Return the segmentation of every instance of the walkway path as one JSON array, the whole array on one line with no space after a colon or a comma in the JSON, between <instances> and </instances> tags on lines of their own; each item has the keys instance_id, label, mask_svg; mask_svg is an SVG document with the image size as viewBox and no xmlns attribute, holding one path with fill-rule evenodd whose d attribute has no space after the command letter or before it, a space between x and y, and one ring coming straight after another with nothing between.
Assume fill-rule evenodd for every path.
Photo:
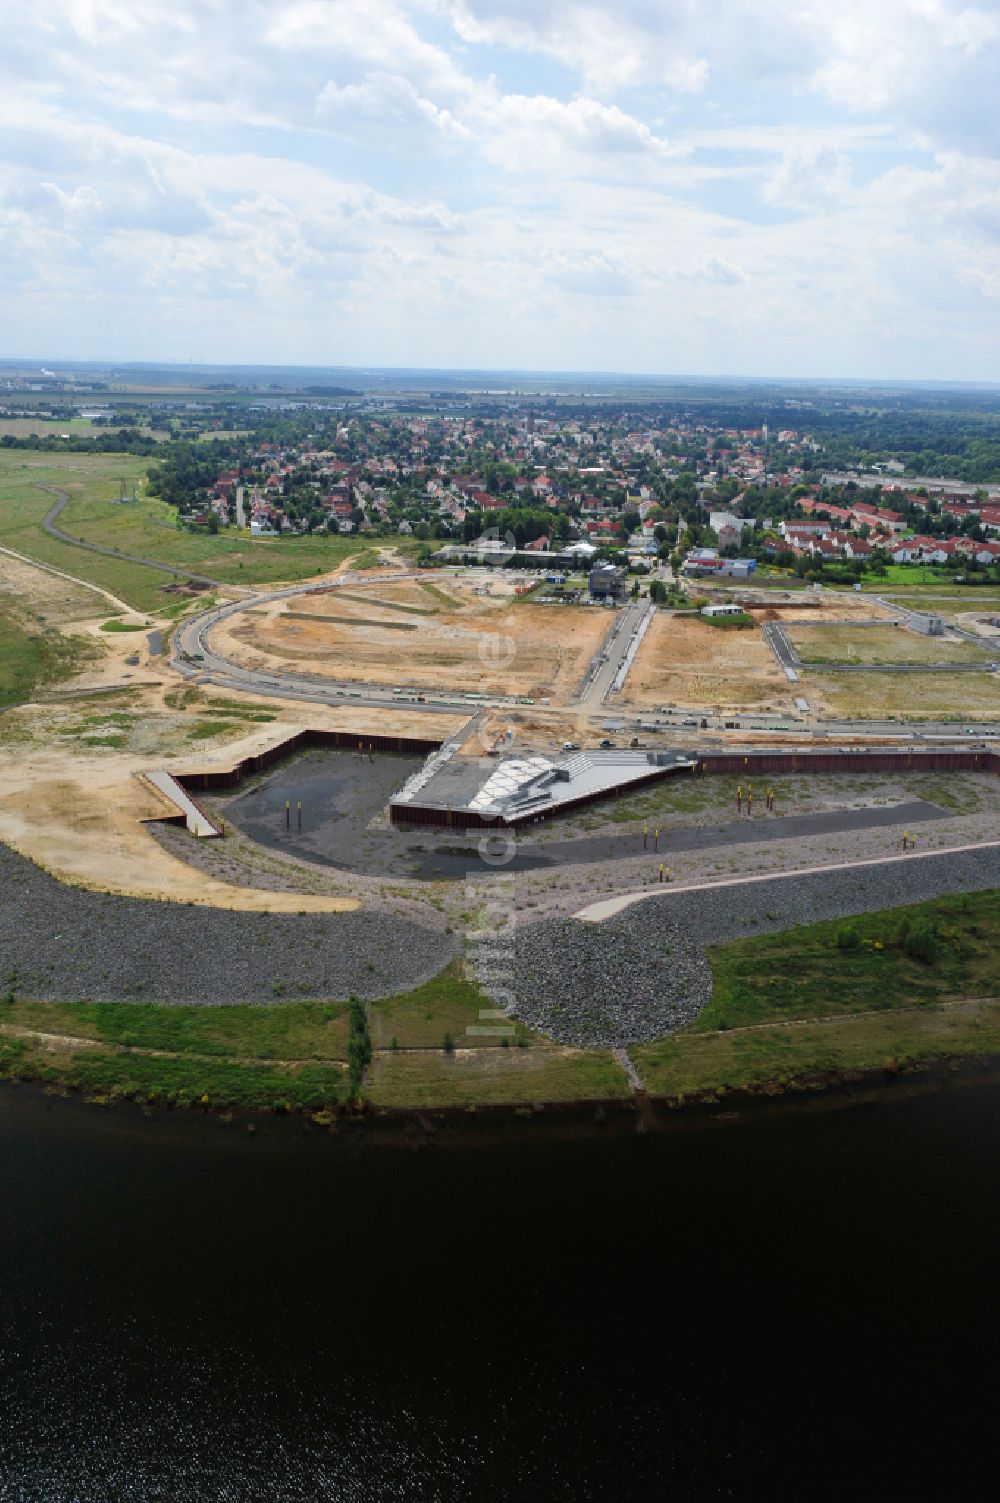
<instances>
[{"instance_id":1,"label":"walkway path","mask_svg":"<svg viewBox=\"0 0 1000 1503\"><path fill-rule=\"evenodd\" d=\"M643 1091L644 1087L633 1061L624 1047L616 1047L612 1051L614 1057L624 1072L628 1080L631 1091L635 1093Z\"/></svg>"},{"instance_id":2,"label":"walkway path","mask_svg":"<svg viewBox=\"0 0 1000 1503\"><path fill-rule=\"evenodd\" d=\"M115 549L84 540L68 533L55 525L56 520L61 514L70 499L68 493L40 484L39 489L57 496L57 500L42 520L44 530L61 541L111 558L134 563L181 578L185 578L215 588L232 588L242 590L247 594L253 593L240 586L231 586L221 581L141 556L131 555Z\"/></svg>"},{"instance_id":3,"label":"walkway path","mask_svg":"<svg viewBox=\"0 0 1000 1503\"><path fill-rule=\"evenodd\" d=\"M726 888L736 888L774 881L783 881L838 872L940 859L955 855L1000 848L1000 841L987 841L930 851L911 852L905 855L873 858L790 870L782 870L749 876L723 879L717 882L680 884L663 887L659 885L649 890L623 894L591 903L571 916L576 919L591 923L600 923L614 917L635 904L649 898L668 898L675 894L688 894L695 891L713 892Z\"/></svg>"},{"instance_id":4,"label":"walkway path","mask_svg":"<svg viewBox=\"0 0 1000 1503\"><path fill-rule=\"evenodd\" d=\"M39 561L6 546L0 546L0 552L24 564L65 580L102 596L116 609L131 615L144 615L119 597L92 582L70 574L51 565Z\"/></svg>"}]
</instances>

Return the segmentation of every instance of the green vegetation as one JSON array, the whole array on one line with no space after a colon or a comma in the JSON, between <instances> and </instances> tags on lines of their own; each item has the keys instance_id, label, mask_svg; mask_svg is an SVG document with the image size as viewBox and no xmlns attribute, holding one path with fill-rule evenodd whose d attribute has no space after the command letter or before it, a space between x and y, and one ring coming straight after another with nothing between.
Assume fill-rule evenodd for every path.
<instances>
[{"instance_id":1,"label":"green vegetation","mask_svg":"<svg viewBox=\"0 0 1000 1503\"><path fill-rule=\"evenodd\" d=\"M269 1006L177 1007L151 1003L46 1003L19 999L17 977L9 977L0 1007L0 1077L35 1079L80 1090L94 1098L273 1107L320 1112L360 1099L385 1107L463 1106L622 1097L629 1091L624 1073L610 1051L565 1048L520 1028L514 1037L471 1035L489 1002L454 962L435 979L409 993L365 1004L280 1000ZM1000 894L985 891L739 941L710 950L715 991L699 1018L677 1035L629 1051L648 1092L669 1097L714 1096L735 1089L777 1091L857 1070L900 1069L944 1056L1000 1053Z\"/></svg>"},{"instance_id":2,"label":"green vegetation","mask_svg":"<svg viewBox=\"0 0 1000 1503\"><path fill-rule=\"evenodd\" d=\"M126 455L59 454L0 450L0 541L30 556L108 589L139 610L156 611L170 599L161 593L169 578L159 570L78 548L45 533L40 522L57 498L52 491L65 491L71 499L57 522L65 533L116 551L227 582L251 585L298 580L333 570L346 559L358 554L356 568L375 567L379 555L360 538L320 534L261 541L228 531L217 535L180 528L175 508L166 501L141 492L137 501L123 504L117 500L122 480L141 487L149 461Z\"/></svg>"},{"instance_id":3,"label":"green vegetation","mask_svg":"<svg viewBox=\"0 0 1000 1503\"><path fill-rule=\"evenodd\" d=\"M633 1050L633 1057L648 1091L665 1095L786 1084L798 1078L873 1067L900 1067L943 1055L1000 1052L1000 915L995 891L959 896L734 942L709 951L715 987L709 1004L688 1028L668 1039Z\"/></svg>"},{"instance_id":4,"label":"green vegetation","mask_svg":"<svg viewBox=\"0 0 1000 1503\"><path fill-rule=\"evenodd\" d=\"M550 1047L443 1052L438 1039L439 1052L415 1054L388 1052L377 1056L370 1073L366 1097L375 1105L394 1107L466 1106L622 1098L628 1095L626 1076L610 1051L589 1051Z\"/></svg>"},{"instance_id":5,"label":"green vegetation","mask_svg":"<svg viewBox=\"0 0 1000 1503\"><path fill-rule=\"evenodd\" d=\"M456 960L450 963L436 978L401 996L375 1002L370 1007L370 1025L375 1045L379 1048L390 1047L393 1038L401 1048L439 1049L444 1034L449 1034L462 1047L473 1043L479 1048L500 1046L503 1034L488 1036L468 1033L468 1029L483 1026L481 1011L494 1006L475 983L467 979L461 962ZM532 1035L518 1023L510 1037L517 1041L528 1040Z\"/></svg>"},{"instance_id":6,"label":"green vegetation","mask_svg":"<svg viewBox=\"0 0 1000 1503\"><path fill-rule=\"evenodd\" d=\"M450 610L462 610L461 603L433 584L426 581L420 581L420 587L429 595Z\"/></svg>"},{"instance_id":7,"label":"green vegetation","mask_svg":"<svg viewBox=\"0 0 1000 1503\"><path fill-rule=\"evenodd\" d=\"M102 623L100 630L111 633L123 633L140 632L148 630L147 626L143 624L131 623L125 623L119 620L114 619L110 619Z\"/></svg>"},{"instance_id":8,"label":"green vegetation","mask_svg":"<svg viewBox=\"0 0 1000 1503\"><path fill-rule=\"evenodd\" d=\"M95 645L83 637L70 637L54 631L48 631L12 606L0 606L0 707L12 706L30 700L40 686L71 676L95 655Z\"/></svg>"},{"instance_id":9,"label":"green vegetation","mask_svg":"<svg viewBox=\"0 0 1000 1503\"><path fill-rule=\"evenodd\" d=\"M339 1002L288 1001L276 1006L233 1005L218 1007L130 1002L71 1003L43 1003L16 999L0 1004L0 1022L123 1048L137 1048L224 1059L241 1058L260 1061L323 1062L346 1060L348 1029L348 1004Z\"/></svg>"},{"instance_id":10,"label":"green vegetation","mask_svg":"<svg viewBox=\"0 0 1000 1503\"><path fill-rule=\"evenodd\" d=\"M738 614L730 614L723 616L700 614L698 619L705 624L718 629L734 629L739 630L757 625L752 616L745 611Z\"/></svg>"},{"instance_id":11,"label":"green vegetation","mask_svg":"<svg viewBox=\"0 0 1000 1503\"><path fill-rule=\"evenodd\" d=\"M364 1004L358 998L351 996L348 1006L348 1021L349 1029L347 1045L348 1071L348 1089L352 1101L359 1101L365 1072L371 1061L373 1051Z\"/></svg>"}]
</instances>

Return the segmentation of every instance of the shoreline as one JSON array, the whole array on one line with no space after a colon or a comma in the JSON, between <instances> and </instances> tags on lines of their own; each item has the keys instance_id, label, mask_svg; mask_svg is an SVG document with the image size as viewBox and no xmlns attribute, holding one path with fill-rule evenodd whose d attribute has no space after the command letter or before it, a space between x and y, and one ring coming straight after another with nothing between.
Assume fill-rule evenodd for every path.
<instances>
[{"instance_id":1,"label":"shoreline","mask_svg":"<svg viewBox=\"0 0 1000 1503\"><path fill-rule=\"evenodd\" d=\"M737 1088L721 1087L669 1096L640 1093L625 1097L424 1107L347 1106L316 1112L298 1108L219 1107L199 1102L147 1102L128 1095L110 1097L89 1095L75 1086L26 1078L0 1078L0 1113L27 1100L50 1110L63 1106L78 1109L103 1108L116 1123L187 1124L194 1130L242 1130L242 1137L275 1140L280 1133L347 1146L426 1148L435 1145L458 1147L536 1139L539 1133L563 1139L591 1139L745 1124L763 1117L795 1111L835 1111L879 1105L885 1101L933 1093L965 1084L1000 1084L1000 1052L977 1054L954 1054L904 1065L814 1073Z\"/></svg>"}]
</instances>

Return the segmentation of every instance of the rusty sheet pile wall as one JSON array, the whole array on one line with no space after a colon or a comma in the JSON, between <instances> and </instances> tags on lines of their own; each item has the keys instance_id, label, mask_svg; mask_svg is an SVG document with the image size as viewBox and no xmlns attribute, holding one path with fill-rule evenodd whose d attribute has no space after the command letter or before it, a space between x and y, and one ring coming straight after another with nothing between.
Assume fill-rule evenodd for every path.
<instances>
[{"instance_id":1,"label":"rusty sheet pile wall","mask_svg":"<svg viewBox=\"0 0 1000 1503\"><path fill-rule=\"evenodd\" d=\"M703 766L706 773L727 773L737 775L795 773L849 773L853 772L884 773L935 771L967 771L1000 772L1000 754L991 750L857 750L839 749L826 751L774 751L709 753L699 757L699 770Z\"/></svg>"},{"instance_id":2,"label":"rusty sheet pile wall","mask_svg":"<svg viewBox=\"0 0 1000 1503\"><path fill-rule=\"evenodd\" d=\"M314 747L336 748L354 751L425 755L437 749L441 743L439 739L413 738L341 731L306 729L263 751L243 759L228 769L210 769L173 774L187 790L208 791L236 786L245 778L265 770L272 765L298 751Z\"/></svg>"}]
</instances>

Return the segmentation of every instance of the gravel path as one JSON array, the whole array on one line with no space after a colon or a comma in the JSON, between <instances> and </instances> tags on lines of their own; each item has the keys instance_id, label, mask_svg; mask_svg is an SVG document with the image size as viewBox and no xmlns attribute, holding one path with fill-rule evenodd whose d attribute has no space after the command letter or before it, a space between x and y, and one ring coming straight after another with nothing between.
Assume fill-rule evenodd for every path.
<instances>
[{"instance_id":1,"label":"gravel path","mask_svg":"<svg viewBox=\"0 0 1000 1503\"><path fill-rule=\"evenodd\" d=\"M1000 887L1000 848L981 848L968 852L916 860L904 858L887 864L690 891L669 890L641 902L601 924L554 918L520 926L514 934L514 1014L528 1025L569 1044L614 1047L652 1040L681 1028L699 1012L711 995L711 977L704 949L705 945L963 892Z\"/></svg>"},{"instance_id":2,"label":"gravel path","mask_svg":"<svg viewBox=\"0 0 1000 1503\"><path fill-rule=\"evenodd\" d=\"M106 1000L212 1004L261 1003L307 998L380 997L411 989L439 972L456 950L454 937L396 916L366 912L298 915L248 913L128 898L93 892L62 884L7 847L0 844L0 987L5 990L16 971L16 994L42 1000L83 1001Z\"/></svg>"},{"instance_id":3,"label":"gravel path","mask_svg":"<svg viewBox=\"0 0 1000 1503\"><path fill-rule=\"evenodd\" d=\"M1000 888L1000 847L983 847L961 853L914 859L900 856L899 861L785 878L690 891L669 891L639 903L627 912L638 932L655 940L662 926L681 925L692 939L704 943L717 943L760 933L923 901L953 893Z\"/></svg>"}]
</instances>

